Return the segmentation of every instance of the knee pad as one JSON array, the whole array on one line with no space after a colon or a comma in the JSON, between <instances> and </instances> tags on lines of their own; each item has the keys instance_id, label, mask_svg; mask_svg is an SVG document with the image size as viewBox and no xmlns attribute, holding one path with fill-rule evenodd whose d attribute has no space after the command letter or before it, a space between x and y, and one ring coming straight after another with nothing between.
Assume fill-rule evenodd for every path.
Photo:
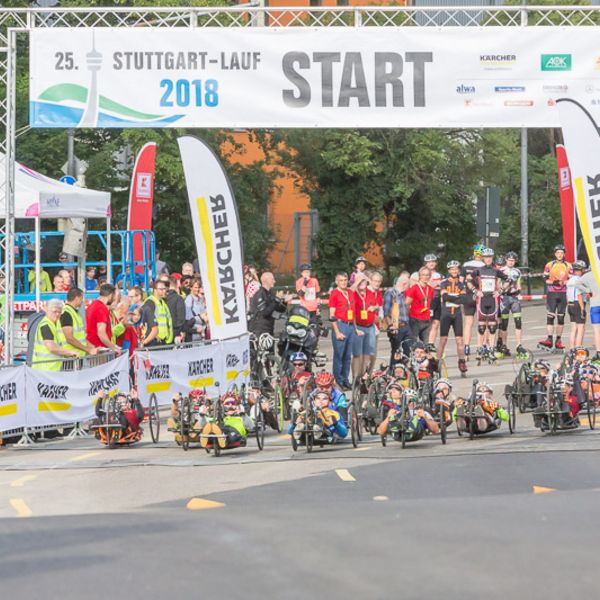
<instances>
[{"instance_id":1,"label":"knee pad","mask_svg":"<svg viewBox=\"0 0 600 600\"><path fill-rule=\"evenodd\" d=\"M507 316L506 318L503 316L500 323L500 330L503 331L507 331L508 329L509 321Z\"/></svg>"},{"instance_id":2,"label":"knee pad","mask_svg":"<svg viewBox=\"0 0 600 600\"><path fill-rule=\"evenodd\" d=\"M558 314L557 317L557 321L558 325L564 325L565 319L565 315L563 314Z\"/></svg>"},{"instance_id":3,"label":"knee pad","mask_svg":"<svg viewBox=\"0 0 600 600\"><path fill-rule=\"evenodd\" d=\"M498 325L496 322L491 322L493 323L488 323L489 334L494 335L496 332Z\"/></svg>"},{"instance_id":4,"label":"knee pad","mask_svg":"<svg viewBox=\"0 0 600 600\"><path fill-rule=\"evenodd\" d=\"M515 329L517 330L521 330L522 328L522 323L521 316L515 316L514 319Z\"/></svg>"},{"instance_id":5,"label":"knee pad","mask_svg":"<svg viewBox=\"0 0 600 600\"><path fill-rule=\"evenodd\" d=\"M479 323L478 326L478 332L481 336L482 335L485 333L486 329L486 324L484 323Z\"/></svg>"},{"instance_id":6,"label":"knee pad","mask_svg":"<svg viewBox=\"0 0 600 600\"><path fill-rule=\"evenodd\" d=\"M555 315L553 314L547 314L547 325L554 325L555 317Z\"/></svg>"}]
</instances>

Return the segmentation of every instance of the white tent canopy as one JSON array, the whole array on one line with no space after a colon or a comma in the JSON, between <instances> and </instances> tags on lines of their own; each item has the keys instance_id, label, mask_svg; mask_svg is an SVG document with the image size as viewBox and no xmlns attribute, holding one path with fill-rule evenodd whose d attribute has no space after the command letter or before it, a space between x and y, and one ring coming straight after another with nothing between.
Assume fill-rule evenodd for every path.
<instances>
[{"instance_id":1,"label":"white tent canopy","mask_svg":"<svg viewBox=\"0 0 600 600\"><path fill-rule=\"evenodd\" d=\"M109 192L103 192L66 184L45 176L19 163L15 163L15 218L105 218L110 215L110 208L111 196ZM6 177L5 169L0 169L0 190L4 185ZM5 213L5 198L0 196L0 216Z\"/></svg>"}]
</instances>

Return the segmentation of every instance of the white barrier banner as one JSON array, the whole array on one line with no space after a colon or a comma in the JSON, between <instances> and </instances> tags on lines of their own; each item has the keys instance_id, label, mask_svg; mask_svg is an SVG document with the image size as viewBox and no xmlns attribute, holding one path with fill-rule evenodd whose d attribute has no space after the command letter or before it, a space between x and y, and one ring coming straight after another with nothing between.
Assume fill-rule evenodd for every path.
<instances>
[{"instance_id":1,"label":"white barrier banner","mask_svg":"<svg viewBox=\"0 0 600 600\"><path fill-rule=\"evenodd\" d=\"M211 338L221 340L234 337L247 332L246 304L244 291L242 241L235 200L228 178L217 156L204 142L192 136L186 136L178 139L184 170L197 251L207 304Z\"/></svg>"},{"instance_id":2,"label":"white barrier banner","mask_svg":"<svg viewBox=\"0 0 600 600\"><path fill-rule=\"evenodd\" d=\"M0 369L0 432L8 431L22 427L26 424L27 418L26 396L25 389L25 365L20 366Z\"/></svg>"},{"instance_id":3,"label":"white barrier banner","mask_svg":"<svg viewBox=\"0 0 600 600\"><path fill-rule=\"evenodd\" d=\"M103 365L77 371L42 371L26 367L27 425L31 427L85 421L95 416L95 401L101 389L110 394L119 392L129 393L129 358L126 353L118 358Z\"/></svg>"},{"instance_id":4,"label":"white barrier banner","mask_svg":"<svg viewBox=\"0 0 600 600\"><path fill-rule=\"evenodd\" d=\"M233 340L229 340L191 347L165 350L144 350L136 352L136 370L139 396L144 406L148 406L148 399L152 393L156 394L159 405L168 405L175 393L187 394L191 389L205 389L209 395L218 395L235 384L240 385L247 380L249 359L248 344L248 335Z\"/></svg>"},{"instance_id":5,"label":"white barrier banner","mask_svg":"<svg viewBox=\"0 0 600 600\"><path fill-rule=\"evenodd\" d=\"M562 97L577 98L600 120L600 52L597 27L458 27L346 28L342 27L157 29L153 28L108 28L74 29L60 27L33 30L30 35L30 125L36 127L209 127L213 128L338 127L559 127L555 100Z\"/></svg>"}]
</instances>

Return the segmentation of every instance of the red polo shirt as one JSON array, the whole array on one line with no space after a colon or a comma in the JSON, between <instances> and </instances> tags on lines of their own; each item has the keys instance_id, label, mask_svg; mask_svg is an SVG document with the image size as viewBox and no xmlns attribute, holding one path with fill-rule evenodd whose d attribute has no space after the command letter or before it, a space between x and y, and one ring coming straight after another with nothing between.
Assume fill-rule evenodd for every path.
<instances>
[{"instance_id":1,"label":"red polo shirt","mask_svg":"<svg viewBox=\"0 0 600 600\"><path fill-rule=\"evenodd\" d=\"M329 307L336 309L334 314L337 319L347 322L353 322L356 315L356 299L355 294L351 289L341 290L336 288L330 293L329 303Z\"/></svg>"},{"instance_id":2,"label":"red polo shirt","mask_svg":"<svg viewBox=\"0 0 600 600\"><path fill-rule=\"evenodd\" d=\"M434 290L431 286L427 284L423 286L418 283L408 289L405 293L405 298L411 298L412 302L409 311L409 317L420 320L429 321L431 316L431 305L434 295Z\"/></svg>"},{"instance_id":3,"label":"red polo shirt","mask_svg":"<svg viewBox=\"0 0 600 600\"><path fill-rule=\"evenodd\" d=\"M94 346L99 347L105 347L105 345L99 338L97 332L98 323L106 323L106 332L108 339L111 339L112 333L112 329L109 308L100 299L95 299L86 310L86 333L88 341Z\"/></svg>"},{"instance_id":4,"label":"red polo shirt","mask_svg":"<svg viewBox=\"0 0 600 600\"><path fill-rule=\"evenodd\" d=\"M368 288L362 293L359 291L356 292L356 324L364 327L371 326L374 322L379 311L367 310L371 307L377 307L382 306L381 292L377 294L372 290Z\"/></svg>"}]
</instances>

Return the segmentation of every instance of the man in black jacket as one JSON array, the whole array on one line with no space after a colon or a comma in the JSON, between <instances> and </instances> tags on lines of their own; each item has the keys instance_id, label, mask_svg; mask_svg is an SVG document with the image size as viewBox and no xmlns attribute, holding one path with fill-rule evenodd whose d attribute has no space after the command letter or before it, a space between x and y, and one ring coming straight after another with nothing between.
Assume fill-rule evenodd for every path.
<instances>
[{"instance_id":1,"label":"man in black jacket","mask_svg":"<svg viewBox=\"0 0 600 600\"><path fill-rule=\"evenodd\" d=\"M186 311L185 306L185 301L179 293L179 280L173 276L169 276L169 288L165 300L171 314L172 323L173 327L174 343L181 343L183 336L182 335L186 319L185 318Z\"/></svg>"},{"instance_id":2,"label":"man in black jacket","mask_svg":"<svg viewBox=\"0 0 600 600\"><path fill-rule=\"evenodd\" d=\"M277 313L284 313L286 310L286 305L293 297L289 294L285 295L281 290L275 294L271 291L275 285L275 280L274 275L270 272L264 272L261 277L261 287L254 295L250 303L250 313L249 330L258 337L263 333L268 333L274 336L275 317Z\"/></svg>"}]
</instances>

